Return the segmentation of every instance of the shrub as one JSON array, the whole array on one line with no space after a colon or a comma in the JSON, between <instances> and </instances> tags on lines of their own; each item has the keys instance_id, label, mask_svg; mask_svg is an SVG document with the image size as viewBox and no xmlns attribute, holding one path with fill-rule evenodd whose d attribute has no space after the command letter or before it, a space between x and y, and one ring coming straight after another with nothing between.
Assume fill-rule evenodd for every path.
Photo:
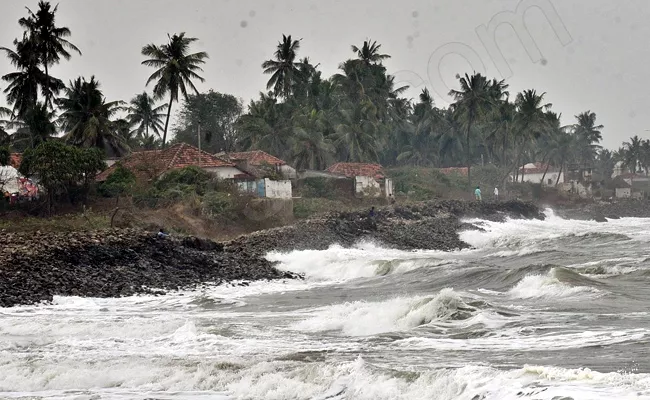
<instances>
[{"instance_id":1,"label":"shrub","mask_svg":"<svg viewBox=\"0 0 650 400\"><path fill-rule=\"evenodd\" d=\"M226 214L232 212L234 207L233 197L227 193L219 192L210 192L203 197L203 212L208 215L211 216Z\"/></svg>"},{"instance_id":2,"label":"shrub","mask_svg":"<svg viewBox=\"0 0 650 400\"><path fill-rule=\"evenodd\" d=\"M179 185L191 185L195 187L196 192L200 194L205 192L206 187L208 183L212 178L211 174L200 168L194 166L190 166L177 170L170 171L157 180L155 184L156 188L163 191Z\"/></svg>"},{"instance_id":3,"label":"shrub","mask_svg":"<svg viewBox=\"0 0 650 400\"><path fill-rule=\"evenodd\" d=\"M136 183L136 178L134 174L120 163L118 163L115 169L99 187L99 192L106 197L118 197L132 190Z\"/></svg>"}]
</instances>

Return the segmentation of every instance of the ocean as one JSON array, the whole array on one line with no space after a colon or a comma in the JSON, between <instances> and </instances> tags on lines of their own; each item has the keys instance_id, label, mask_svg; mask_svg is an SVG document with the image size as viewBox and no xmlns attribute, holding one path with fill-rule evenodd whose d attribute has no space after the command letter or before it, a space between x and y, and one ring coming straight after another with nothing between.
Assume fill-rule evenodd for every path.
<instances>
[{"instance_id":1,"label":"ocean","mask_svg":"<svg viewBox=\"0 0 650 400\"><path fill-rule=\"evenodd\" d=\"M461 237L475 249L448 253L435 251L399 251L364 241L351 248L334 246L322 251L271 252L266 257L279 263L279 268L305 274L305 281L255 282L247 286L229 285L159 296L144 296L116 299L56 297L53 304L0 309L0 399L199 399L309 399L553 400L650 399L650 220L629 218L604 222L563 220L548 210L546 220L510 220L502 223L470 220L484 230L462 232Z\"/></svg>"}]
</instances>

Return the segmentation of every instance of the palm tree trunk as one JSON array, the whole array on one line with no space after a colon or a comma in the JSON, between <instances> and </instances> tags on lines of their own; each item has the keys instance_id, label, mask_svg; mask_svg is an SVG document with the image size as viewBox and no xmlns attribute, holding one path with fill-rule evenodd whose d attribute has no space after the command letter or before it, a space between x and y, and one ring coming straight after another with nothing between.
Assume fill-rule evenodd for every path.
<instances>
[{"instance_id":1,"label":"palm tree trunk","mask_svg":"<svg viewBox=\"0 0 650 400\"><path fill-rule=\"evenodd\" d=\"M549 169L550 165L550 164L549 162L546 166L546 167L545 171L541 180L542 188L544 185L544 180Z\"/></svg>"},{"instance_id":2,"label":"palm tree trunk","mask_svg":"<svg viewBox=\"0 0 650 400\"><path fill-rule=\"evenodd\" d=\"M466 146L467 144L466 155L467 168L468 178L468 188L471 192L472 187L471 180L471 158L470 139L470 135L471 127L473 120L473 116L471 112L470 112L468 120L467 132L466 137Z\"/></svg>"},{"instance_id":3,"label":"palm tree trunk","mask_svg":"<svg viewBox=\"0 0 650 400\"><path fill-rule=\"evenodd\" d=\"M48 84L49 78L49 74L47 62L45 62L44 65L44 70L45 74L46 84ZM50 90L46 91L46 95L45 104L47 108L49 106L50 98Z\"/></svg>"},{"instance_id":4,"label":"palm tree trunk","mask_svg":"<svg viewBox=\"0 0 650 400\"><path fill-rule=\"evenodd\" d=\"M164 130L162 148L164 149L166 145L166 141L168 126L171 112L173 100L171 97L170 100L168 108Z\"/></svg>"},{"instance_id":5,"label":"palm tree trunk","mask_svg":"<svg viewBox=\"0 0 650 400\"><path fill-rule=\"evenodd\" d=\"M564 166L564 158L562 158L560 171L559 171L555 186L557 187L559 183L560 178L562 175L563 170Z\"/></svg>"}]
</instances>

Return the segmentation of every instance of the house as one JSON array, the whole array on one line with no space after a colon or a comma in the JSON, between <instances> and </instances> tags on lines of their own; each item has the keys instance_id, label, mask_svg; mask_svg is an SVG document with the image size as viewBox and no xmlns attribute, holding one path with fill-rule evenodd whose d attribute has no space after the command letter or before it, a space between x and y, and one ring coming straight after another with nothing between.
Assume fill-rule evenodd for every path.
<instances>
[{"instance_id":1,"label":"house","mask_svg":"<svg viewBox=\"0 0 650 400\"><path fill-rule=\"evenodd\" d=\"M388 197L393 195L393 183L391 179L386 177L383 172L383 168L380 164L366 163L336 163L328 168L327 172L349 178L354 179L355 194L361 196L382 197L380 196Z\"/></svg>"},{"instance_id":2,"label":"house","mask_svg":"<svg viewBox=\"0 0 650 400\"><path fill-rule=\"evenodd\" d=\"M559 169L543 163L529 163L519 169L518 174L510 174L510 182L515 182L522 183L526 182L530 183L541 184L546 187L554 187L558 183L564 183L565 179L564 173Z\"/></svg>"},{"instance_id":3,"label":"house","mask_svg":"<svg viewBox=\"0 0 650 400\"><path fill-rule=\"evenodd\" d=\"M220 179L233 179L244 172L237 168L234 163L219 158L211 154L185 143L180 143L162 150L154 150L134 152L120 160L120 164L134 173L138 181L151 181L156 179L165 173L172 170L184 168L190 166L196 166L216 175ZM99 182L105 181L116 168L118 164L114 164L98 175L96 179Z\"/></svg>"},{"instance_id":4,"label":"house","mask_svg":"<svg viewBox=\"0 0 650 400\"><path fill-rule=\"evenodd\" d=\"M284 161L265 152L260 150L255 151L232 153L222 153L215 155L232 163L243 172L235 176L234 179L240 191L248 193L261 198L284 199L292 199L293 193L291 181L287 179L277 179L278 175L287 178L296 177L296 171Z\"/></svg>"},{"instance_id":5,"label":"house","mask_svg":"<svg viewBox=\"0 0 650 400\"><path fill-rule=\"evenodd\" d=\"M295 169L282 160L261 150L253 150L255 151L216 154L221 158L234 163L239 166L241 166L245 169L251 167L261 169L272 169L287 179L295 179L297 176Z\"/></svg>"},{"instance_id":6,"label":"house","mask_svg":"<svg viewBox=\"0 0 650 400\"><path fill-rule=\"evenodd\" d=\"M607 185L607 189L614 192L615 197L619 199L626 199L632 197L632 185L621 176L620 175L611 180Z\"/></svg>"}]
</instances>

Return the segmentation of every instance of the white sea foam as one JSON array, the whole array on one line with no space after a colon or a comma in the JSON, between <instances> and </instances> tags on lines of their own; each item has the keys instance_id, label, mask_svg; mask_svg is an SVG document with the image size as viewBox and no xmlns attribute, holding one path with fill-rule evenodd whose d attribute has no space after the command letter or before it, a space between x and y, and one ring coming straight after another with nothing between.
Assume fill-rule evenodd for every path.
<instances>
[{"instance_id":1,"label":"white sea foam","mask_svg":"<svg viewBox=\"0 0 650 400\"><path fill-rule=\"evenodd\" d=\"M312 332L339 331L345 335L356 336L365 336L391 332L403 331L432 323L439 323L452 322L457 326L479 324L495 328L504 324L504 318L499 316L494 312L474 310L466 305L460 295L451 289L444 289L435 296L424 296L395 298L381 302L369 302L361 301L324 307L313 311L312 316L295 324L292 329Z\"/></svg>"},{"instance_id":2,"label":"white sea foam","mask_svg":"<svg viewBox=\"0 0 650 400\"><path fill-rule=\"evenodd\" d=\"M305 274L306 278L311 281L342 282L354 279L408 272L423 267L432 267L450 264L457 262L450 254L438 251L403 251L383 248L369 243L363 243L353 248L344 248L337 245L325 250L317 250L295 251L283 253L279 252L272 252L267 255L268 260L279 262L278 268L289 271Z\"/></svg>"},{"instance_id":3,"label":"white sea foam","mask_svg":"<svg viewBox=\"0 0 650 400\"><path fill-rule=\"evenodd\" d=\"M528 275L518 282L513 288L508 291L509 296L518 299L548 299L552 300L573 298L578 299L585 297L592 297L602 295L602 291L592 287L584 286L572 286L562 282L555 277L555 269L551 269L547 275Z\"/></svg>"}]
</instances>

